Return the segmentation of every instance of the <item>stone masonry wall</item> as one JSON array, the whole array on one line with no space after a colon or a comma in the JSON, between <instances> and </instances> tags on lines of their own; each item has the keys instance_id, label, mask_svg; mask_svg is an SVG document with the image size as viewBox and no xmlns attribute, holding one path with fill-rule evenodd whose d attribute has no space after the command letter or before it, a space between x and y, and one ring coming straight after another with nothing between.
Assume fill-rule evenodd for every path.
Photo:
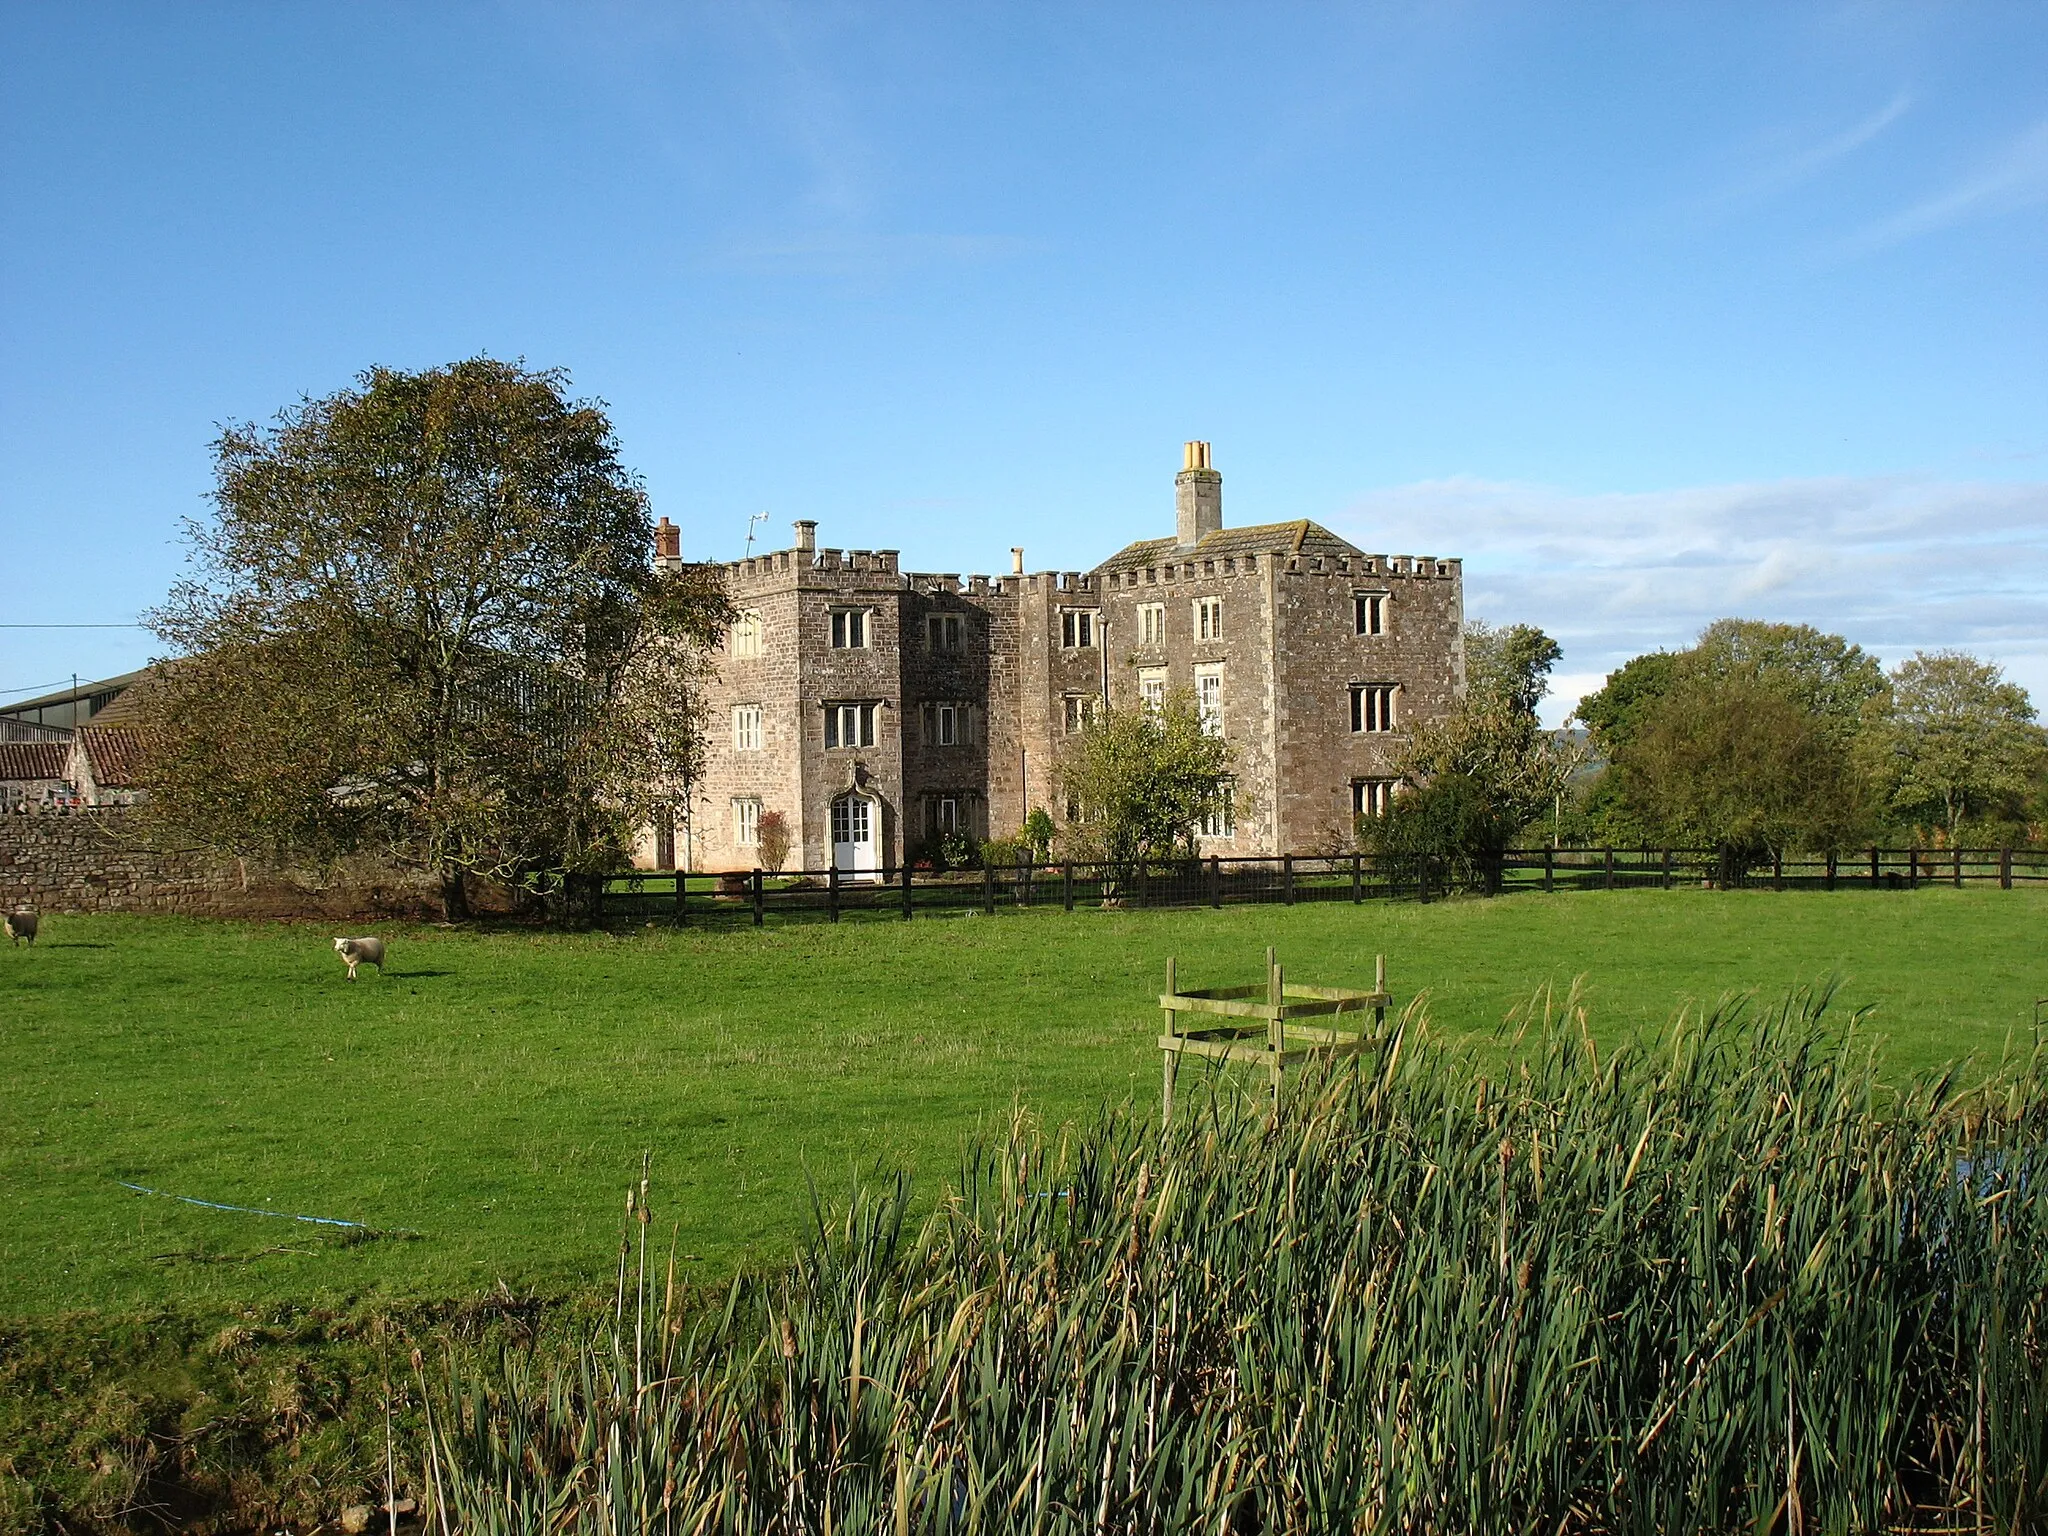
<instances>
[{"instance_id":1,"label":"stone masonry wall","mask_svg":"<svg viewBox=\"0 0 2048 1536\"><path fill-rule=\"evenodd\" d=\"M125 913L236 917L330 917L425 914L433 909L433 891L399 871L352 869L327 882L265 870L202 850L153 848L142 837L127 810L108 808L67 814L0 815L0 908L24 904L46 913Z\"/></svg>"}]
</instances>

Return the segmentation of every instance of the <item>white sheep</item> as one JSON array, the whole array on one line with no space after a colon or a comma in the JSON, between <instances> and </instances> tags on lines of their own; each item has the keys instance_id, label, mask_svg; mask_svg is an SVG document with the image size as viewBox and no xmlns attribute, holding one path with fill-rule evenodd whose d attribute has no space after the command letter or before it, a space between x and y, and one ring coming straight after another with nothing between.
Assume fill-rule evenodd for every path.
<instances>
[{"instance_id":1,"label":"white sheep","mask_svg":"<svg viewBox=\"0 0 2048 1536\"><path fill-rule=\"evenodd\" d=\"M7 914L4 919L5 932L16 946L25 941L33 947L38 931L38 913L24 905Z\"/></svg>"},{"instance_id":2,"label":"white sheep","mask_svg":"<svg viewBox=\"0 0 2048 1536\"><path fill-rule=\"evenodd\" d=\"M381 975L385 965L385 943L380 937L358 937L354 938L336 938L332 944L347 966L347 979L355 981L358 964L367 963L377 966Z\"/></svg>"}]
</instances>

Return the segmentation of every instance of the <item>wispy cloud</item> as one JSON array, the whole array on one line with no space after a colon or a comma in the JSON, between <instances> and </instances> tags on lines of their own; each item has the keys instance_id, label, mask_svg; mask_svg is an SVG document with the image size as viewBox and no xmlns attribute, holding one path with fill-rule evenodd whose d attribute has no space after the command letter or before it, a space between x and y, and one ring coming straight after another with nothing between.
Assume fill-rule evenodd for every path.
<instances>
[{"instance_id":1,"label":"wispy cloud","mask_svg":"<svg viewBox=\"0 0 2048 1536\"><path fill-rule=\"evenodd\" d=\"M712 264L759 272L867 277L891 275L929 265L985 262L1008 258L1033 249L1034 242L1012 236L865 232L851 229L825 229L802 233L730 240L712 247L706 254Z\"/></svg>"},{"instance_id":2,"label":"wispy cloud","mask_svg":"<svg viewBox=\"0 0 2048 1536\"><path fill-rule=\"evenodd\" d=\"M1760 202L1812 181L1840 162L1874 141L1909 111L1914 102L1910 93L1901 92L1883 107L1847 127L1836 130L1813 142L1767 155L1762 164L1733 179L1731 183L1695 201L1694 208L1702 213L1723 213L1740 206Z\"/></svg>"},{"instance_id":3,"label":"wispy cloud","mask_svg":"<svg viewBox=\"0 0 2048 1536\"><path fill-rule=\"evenodd\" d=\"M1559 639L1567 653L1548 714L1560 715L1606 672L1641 651L1685 645L1708 621L1730 615L1815 623L1892 660L1916 649L1955 645L1995 657L2048 703L2048 482L1991 483L1876 476L1803 479L1597 495L1463 478L1371 491L1331 521L1363 548L1465 555L1467 612L1493 620L1536 622Z\"/></svg>"},{"instance_id":4,"label":"wispy cloud","mask_svg":"<svg viewBox=\"0 0 2048 1536\"><path fill-rule=\"evenodd\" d=\"M2048 202L2048 119L2043 119L2018 136L1980 166L1947 189L1862 230L1847 242L1846 255L1867 254L1974 219Z\"/></svg>"}]
</instances>

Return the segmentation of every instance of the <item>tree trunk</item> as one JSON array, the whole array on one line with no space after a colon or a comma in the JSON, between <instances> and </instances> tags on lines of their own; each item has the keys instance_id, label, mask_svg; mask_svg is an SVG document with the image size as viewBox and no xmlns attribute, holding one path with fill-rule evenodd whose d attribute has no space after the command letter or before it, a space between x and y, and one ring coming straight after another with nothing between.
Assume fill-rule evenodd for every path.
<instances>
[{"instance_id":1,"label":"tree trunk","mask_svg":"<svg viewBox=\"0 0 2048 1536\"><path fill-rule=\"evenodd\" d=\"M444 921L452 923L467 921L471 915L465 872L458 867L443 867L440 880L442 905Z\"/></svg>"}]
</instances>

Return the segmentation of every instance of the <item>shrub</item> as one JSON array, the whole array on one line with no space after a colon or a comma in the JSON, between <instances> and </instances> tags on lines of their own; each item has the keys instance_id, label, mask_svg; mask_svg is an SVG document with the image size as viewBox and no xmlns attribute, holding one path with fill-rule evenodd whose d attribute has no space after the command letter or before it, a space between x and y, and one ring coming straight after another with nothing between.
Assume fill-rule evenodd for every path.
<instances>
[{"instance_id":1,"label":"shrub","mask_svg":"<svg viewBox=\"0 0 2048 1536\"><path fill-rule=\"evenodd\" d=\"M759 856L763 870L779 872L789 857L792 840L787 821L782 812L770 810L762 813L758 822Z\"/></svg>"}]
</instances>

